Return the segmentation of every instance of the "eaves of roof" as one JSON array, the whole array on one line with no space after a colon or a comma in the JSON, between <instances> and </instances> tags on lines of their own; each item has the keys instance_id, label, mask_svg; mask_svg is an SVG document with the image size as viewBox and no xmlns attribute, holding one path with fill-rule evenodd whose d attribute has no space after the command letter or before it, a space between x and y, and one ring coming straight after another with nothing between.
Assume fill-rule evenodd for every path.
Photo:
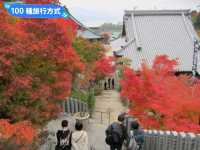
<instances>
[{"instance_id":1,"label":"eaves of roof","mask_svg":"<svg viewBox=\"0 0 200 150\"><path fill-rule=\"evenodd\" d=\"M101 36L90 29L83 24L74 17L69 11L66 7L65 8L69 15L70 20L71 19L84 29L87 30L96 36L99 36L97 37L101 38Z\"/></svg>"},{"instance_id":2,"label":"eaves of roof","mask_svg":"<svg viewBox=\"0 0 200 150\"><path fill-rule=\"evenodd\" d=\"M149 16L156 15L160 15L158 16L163 15L182 15L180 14L184 13L184 15L188 15L192 12L188 9L184 9L180 10L125 10L125 15L129 15L134 14L136 16L141 16L145 15L146 16L151 15Z\"/></svg>"}]
</instances>

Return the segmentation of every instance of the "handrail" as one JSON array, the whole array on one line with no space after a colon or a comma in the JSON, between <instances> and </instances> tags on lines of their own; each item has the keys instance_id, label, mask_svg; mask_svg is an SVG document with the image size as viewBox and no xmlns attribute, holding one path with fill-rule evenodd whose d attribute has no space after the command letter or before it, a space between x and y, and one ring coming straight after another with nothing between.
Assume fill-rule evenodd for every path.
<instances>
[{"instance_id":1,"label":"handrail","mask_svg":"<svg viewBox=\"0 0 200 150\"><path fill-rule=\"evenodd\" d=\"M67 100L63 102L63 109L64 113L75 114L73 113L84 112L89 112L88 105L85 103L81 101L71 97L65 99Z\"/></svg>"},{"instance_id":2,"label":"handrail","mask_svg":"<svg viewBox=\"0 0 200 150\"><path fill-rule=\"evenodd\" d=\"M101 115L101 122L99 123L103 124L103 114L107 114L108 116L108 124L112 123L111 122L111 112L110 111L106 112L96 110L92 112L96 113L100 113Z\"/></svg>"},{"instance_id":3,"label":"handrail","mask_svg":"<svg viewBox=\"0 0 200 150\"><path fill-rule=\"evenodd\" d=\"M170 131L145 130L145 137L144 144L142 150L199 150L200 148L200 136L199 134L189 133L182 132Z\"/></svg>"}]
</instances>

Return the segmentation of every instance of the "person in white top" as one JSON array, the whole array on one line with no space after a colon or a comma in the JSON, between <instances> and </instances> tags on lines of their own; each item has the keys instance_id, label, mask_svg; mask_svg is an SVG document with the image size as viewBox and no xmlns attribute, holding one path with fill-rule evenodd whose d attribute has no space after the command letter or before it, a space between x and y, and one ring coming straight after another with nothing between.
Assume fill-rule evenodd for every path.
<instances>
[{"instance_id":1,"label":"person in white top","mask_svg":"<svg viewBox=\"0 0 200 150\"><path fill-rule=\"evenodd\" d=\"M76 122L75 126L75 130L72 134L72 150L87 150L89 149L88 142L88 137L87 132L83 130L83 124L80 122Z\"/></svg>"}]
</instances>

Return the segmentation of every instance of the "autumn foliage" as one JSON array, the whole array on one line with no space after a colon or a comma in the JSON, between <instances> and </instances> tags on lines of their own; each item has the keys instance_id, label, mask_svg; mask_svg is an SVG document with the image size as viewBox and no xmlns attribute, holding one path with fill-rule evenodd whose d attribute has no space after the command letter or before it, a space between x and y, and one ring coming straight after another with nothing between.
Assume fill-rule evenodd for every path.
<instances>
[{"instance_id":1,"label":"autumn foliage","mask_svg":"<svg viewBox=\"0 0 200 150\"><path fill-rule=\"evenodd\" d=\"M24 145L31 144L33 140L34 139L36 134L36 130L33 128L29 122L21 122L13 124L9 123L9 121L7 120L0 120L0 134L1 132L0 138L5 139L9 139L13 138L16 143L22 145L20 144ZM23 144L22 142L23 140Z\"/></svg>"},{"instance_id":2,"label":"autumn foliage","mask_svg":"<svg viewBox=\"0 0 200 150\"><path fill-rule=\"evenodd\" d=\"M84 81L88 84L90 80L95 80L111 74L114 70L111 58L106 58L104 54L105 50L103 46L97 42L93 43L81 38L75 41L75 38L78 26L73 20L69 19L23 19L10 16L3 7L0 1L1 16L0 14L0 101L0 149L10 149L2 146L9 145L1 142L7 140L24 149L30 149L25 146L30 145L37 134L36 130L44 125L50 120L56 118L60 111L60 102L70 95L73 83L75 82L78 75L85 76ZM43 4L50 3L59 3L59 0L42 0L38 1L32 0L24 0L24 2L29 3ZM76 44L73 44L74 39Z\"/></svg>"},{"instance_id":3,"label":"autumn foliage","mask_svg":"<svg viewBox=\"0 0 200 150\"><path fill-rule=\"evenodd\" d=\"M114 58L112 57L107 57L105 56L103 57L97 61L95 62L95 66L94 71L96 75L96 78L100 78L100 79L104 77L112 75L115 69L115 67L113 63L114 62Z\"/></svg>"},{"instance_id":4,"label":"autumn foliage","mask_svg":"<svg viewBox=\"0 0 200 150\"><path fill-rule=\"evenodd\" d=\"M122 86L121 96L127 98L131 103L130 109L130 113L138 118L141 122L144 127L150 129L157 129L170 130L181 131L200 132L200 83L197 79L195 80L190 77L185 75L177 76L174 75L174 70L177 64L176 60L171 60L166 56L159 56L155 58L154 63L152 67L148 67L144 62L139 72L133 70L128 68L124 69L123 78L121 81L121 88Z\"/></svg>"},{"instance_id":5,"label":"autumn foliage","mask_svg":"<svg viewBox=\"0 0 200 150\"><path fill-rule=\"evenodd\" d=\"M50 120L56 117L60 111L60 102L70 95L72 82L76 74L81 72L84 68L84 65L72 46L72 42L76 34L77 26L75 22L69 19L22 19L9 16L3 7L0 1L1 16L0 14L0 97L0 120L0 130L1 138L7 138L15 136L16 138L16 144L23 143L24 141L31 142L35 133L33 127L45 125ZM53 1L48 0L48 3Z\"/></svg>"},{"instance_id":6,"label":"autumn foliage","mask_svg":"<svg viewBox=\"0 0 200 150\"><path fill-rule=\"evenodd\" d=\"M74 41L73 43L73 47L74 47L77 53L80 57L82 62L84 62L85 66L85 70L81 73L84 77L83 79L79 80L79 83L81 87L88 85L89 81L93 80L98 81L104 78L104 77L112 75L112 72L113 74L115 68L113 63L114 59L110 57L105 56L106 51L107 51L103 45L99 42L92 42L88 40L81 37L77 37Z\"/></svg>"}]
</instances>

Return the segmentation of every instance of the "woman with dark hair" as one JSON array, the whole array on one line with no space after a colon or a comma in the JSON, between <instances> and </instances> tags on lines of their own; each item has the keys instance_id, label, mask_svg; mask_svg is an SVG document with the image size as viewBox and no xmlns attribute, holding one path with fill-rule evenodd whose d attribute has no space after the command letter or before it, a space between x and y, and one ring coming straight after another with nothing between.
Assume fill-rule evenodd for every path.
<instances>
[{"instance_id":1,"label":"woman with dark hair","mask_svg":"<svg viewBox=\"0 0 200 150\"><path fill-rule=\"evenodd\" d=\"M72 134L72 150L87 150L89 149L88 142L88 137L87 132L83 130L83 124L80 122L76 122L75 126L75 130Z\"/></svg>"},{"instance_id":2,"label":"woman with dark hair","mask_svg":"<svg viewBox=\"0 0 200 150\"><path fill-rule=\"evenodd\" d=\"M57 137L57 144L55 148L55 150L71 150L71 134L72 136L71 132L68 127L68 122L67 120L63 120L61 124L62 128L62 130L58 130L56 135Z\"/></svg>"}]
</instances>

